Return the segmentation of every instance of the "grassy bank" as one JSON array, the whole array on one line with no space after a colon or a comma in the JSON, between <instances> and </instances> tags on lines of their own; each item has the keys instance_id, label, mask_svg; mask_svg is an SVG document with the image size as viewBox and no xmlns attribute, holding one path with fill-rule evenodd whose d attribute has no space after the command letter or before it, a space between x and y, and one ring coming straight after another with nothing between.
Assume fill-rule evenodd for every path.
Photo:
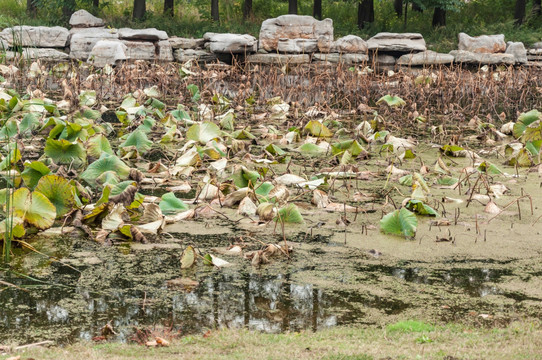
<instances>
[{"instance_id":1,"label":"grassy bank","mask_svg":"<svg viewBox=\"0 0 542 360\"><path fill-rule=\"evenodd\" d=\"M474 328L453 324L436 326L414 321L404 321L381 328L342 327L316 332L289 333L273 335L243 330L224 330L211 332L209 336L187 336L172 341L171 346L163 348L149 348L142 346L111 343L104 344L80 343L62 348L58 347L47 349L33 349L23 353L17 353L22 359L33 358L44 360L99 359L117 360L124 359L294 359L356 359L363 360L388 358L403 359L542 359L542 329L539 322L525 321L515 322L503 328ZM6 359L13 354L0 357Z\"/></svg>"}]
</instances>

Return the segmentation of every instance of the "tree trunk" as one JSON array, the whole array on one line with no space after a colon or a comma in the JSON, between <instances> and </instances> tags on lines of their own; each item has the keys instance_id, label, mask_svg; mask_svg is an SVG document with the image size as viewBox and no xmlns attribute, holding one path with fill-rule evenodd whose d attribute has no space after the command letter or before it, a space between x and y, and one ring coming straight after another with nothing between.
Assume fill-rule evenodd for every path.
<instances>
[{"instance_id":1,"label":"tree trunk","mask_svg":"<svg viewBox=\"0 0 542 360\"><path fill-rule=\"evenodd\" d=\"M93 0L92 3L94 8L98 8L99 6L99 0Z\"/></svg>"},{"instance_id":2,"label":"tree trunk","mask_svg":"<svg viewBox=\"0 0 542 360\"><path fill-rule=\"evenodd\" d=\"M63 3L62 11L64 18L69 19L75 10L76 6L75 0L64 0Z\"/></svg>"},{"instance_id":3,"label":"tree trunk","mask_svg":"<svg viewBox=\"0 0 542 360\"><path fill-rule=\"evenodd\" d=\"M526 0L516 0L514 17L516 25L521 25L523 22L525 18L526 8Z\"/></svg>"},{"instance_id":4,"label":"tree trunk","mask_svg":"<svg viewBox=\"0 0 542 360\"><path fill-rule=\"evenodd\" d=\"M164 0L164 10L163 8L164 15L174 16L174 0Z\"/></svg>"},{"instance_id":5,"label":"tree trunk","mask_svg":"<svg viewBox=\"0 0 542 360\"><path fill-rule=\"evenodd\" d=\"M322 18L322 0L314 0L313 15L314 18L321 20Z\"/></svg>"},{"instance_id":6,"label":"tree trunk","mask_svg":"<svg viewBox=\"0 0 542 360\"><path fill-rule=\"evenodd\" d=\"M218 21L220 20L219 11L219 4L218 0L211 0L211 17L213 21Z\"/></svg>"},{"instance_id":7,"label":"tree trunk","mask_svg":"<svg viewBox=\"0 0 542 360\"><path fill-rule=\"evenodd\" d=\"M542 15L542 0L533 0L532 15L534 16L538 16Z\"/></svg>"},{"instance_id":8,"label":"tree trunk","mask_svg":"<svg viewBox=\"0 0 542 360\"><path fill-rule=\"evenodd\" d=\"M446 10L438 7L435 7L432 21L432 25L434 28L438 27L442 27L446 26Z\"/></svg>"},{"instance_id":9,"label":"tree trunk","mask_svg":"<svg viewBox=\"0 0 542 360\"><path fill-rule=\"evenodd\" d=\"M298 12L298 7L297 0L289 0L288 3L288 14L297 14Z\"/></svg>"},{"instance_id":10,"label":"tree trunk","mask_svg":"<svg viewBox=\"0 0 542 360\"><path fill-rule=\"evenodd\" d=\"M423 9L416 3L412 3L412 10L418 12L423 13Z\"/></svg>"},{"instance_id":11,"label":"tree trunk","mask_svg":"<svg viewBox=\"0 0 542 360\"><path fill-rule=\"evenodd\" d=\"M374 22L374 4L373 0L361 0L358 4L358 28L363 29L365 25L365 23L370 23Z\"/></svg>"},{"instance_id":12,"label":"tree trunk","mask_svg":"<svg viewBox=\"0 0 542 360\"><path fill-rule=\"evenodd\" d=\"M248 19L252 14L252 0L244 0L243 7L243 19Z\"/></svg>"},{"instance_id":13,"label":"tree trunk","mask_svg":"<svg viewBox=\"0 0 542 360\"><path fill-rule=\"evenodd\" d=\"M134 0L133 11L133 18L136 19L142 19L144 16L146 12L146 0Z\"/></svg>"},{"instance_id":14,"label":"tree trunk","mask_svg":"<svg viewBox=\"0 0 542 360\"><path fill-rule=\"evenodd\" d=\"M394 9L398 17L401 17L403 13L403 1L401 0L394 0Z\"/></svg>"},{"instance_id":15,"label":"tree trunk","mask_svg":"<svg viewBox=\"0 0 542 360\"><path fill-rule=\"evenodd\" d=\"M29 17L33 18L36 16L37 12L36 0L27 0L27 13Z\"/></svg>"}]
</instances>

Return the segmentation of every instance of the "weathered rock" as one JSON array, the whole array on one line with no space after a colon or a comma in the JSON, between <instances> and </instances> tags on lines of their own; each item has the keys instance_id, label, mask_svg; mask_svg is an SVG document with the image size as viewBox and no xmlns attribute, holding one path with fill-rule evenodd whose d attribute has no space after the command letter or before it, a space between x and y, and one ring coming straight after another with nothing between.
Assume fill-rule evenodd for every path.
<instances>
[{"instance_id":1,"label":"weathered rock","mask_svg":"<svg viewBox=\"0 0 542 360\"><path fill-rule=\"evenodd\" d=\"M307 54L282 54L270 53L268 54L256 54L247 56L246 60L250 63L255 64L270 64L283 65L287 64L292 65L306 64L310 63L310 56Z\"/></svg>"},{"instance_id":2,"label":"weathered rock","mask_svg":"<svg viewBox=\"0 0 542 360\"><path fill-rule=\"evenodd\" d=\"M364 63L368 62L369 58L368 54L352 53L326 53L328 54L322 53L316 53L312 55L314 60L322 61L326 61L332 63L340 63L344 64L349 65Z\"/></svg>"},{"instance_id":3,"label":"weathered rock","mask_svg":"<svg viewBox=\"0 0 542 360\"><path fill-rule=\"evenodd\" d=\"M423 52L412 54L406 54L402 56L397 60L396 64L399 65L415 66L434 65L448 65L452 64L454 60L454 56L449 54L443 54L428 50Z\"/></svg>"},{"instance_id":4,"label":"weathered rock","mask_svg":"<svg viewBox=\"0 0 542 360\"><path fill-rule=\"evenodd\" d=\"M477 53L461 50L454 50L449 53L454 56L454 62L457 63L475 64L484 65L497 65L501 64L510 65L515 64L516 60L514 55L510 54L498 53L497 54L491 53Z\"/></svg>"},{"instance_id":5,"label":"weathered rock","mask_svg":"<svg viewBox=\"0 0 542 360\"><path fill-rule=\"evenodd\" d=\"M68 40L69 32L66 28L57 26L53 27L37 26L16 26L14 27L5 29L0 33L0 37L6 41L10 47L13 46L31 47L54 48L62 48L66 46Z\"/></svg>"},{"instance_id":6,"label":"weathered rock","mask_svg":"<svg viewBox=\"0 0 542 360\"><path fill-rule=\"evenodd\" d=\"M166 61L170 62L174 60L172 47L169 41L167 40L162 40L164 41L159 41L156 46L158 52L157 59L161 61Z\"/></svg>"},{"instance_id":7,"label":"weathered rock","mask_svg":"<svg viewBox=\"0 0 542 360\"><path fill-rule=\"evenodd\" d=\"M406 53L411 52L426 51L426 44L422 35L418 33L391 33L383 32L377 34L368 40L367 43L368 50L390 52L404 52Z\"/></svg>"},{"instance_id":8,"label":"weathered rock","mask_svg":"<svg viewBox=\"0 0 542 360\"><path fill-rule=\"evenodd\" d=\"M199 62L209 62L217 60L216 55L208 51L203 50L181 49L177 49L174 53L174 57L178 62L182 63L193 60Z\"/></svg>"},{"instance_id":9,"label":"weathered rock","mask_svg":"<svg viewBox=\"0 0 542 360\"><path fill-rule=\"evenodd\" d=\"M81 9L73 13L71 17L69 22L70 26L75 27L83 28L94 27L101 27L105 25L105 21L100 18L96 17L85 10Z\"/></svg>"},{"instance_id":10,"label":"weathered rock","mask_svg":"<svg viewBox=\"0 0 542 360\"><path fill-rule=\"evenodd\" d=\"M7 50L9 47L9 45L7 41L0 37L0 50Z\"/></svg>"},{"instance_id":11,"label":"weathered rock","mask_svg":"<svg viewBox=\"0 0 542 360\"><path fill-rule=\"evenodd\" d=\"M151 61L155 59L156 49L155 45L151 42L134 41L124 40L120 40L125 46L126 44L126 49L125 54L128 59L137 60L146 60Z\"/></svg>"},{"instance_id":12,"label":"weathered rock","mask_svg":"<svg viewBox=\"0 0 542 360\"><path fill-rule=\"evenodd\" d=\"M531 49L542 49L542 42L538 42L534 43L531 45Z\"/></svg>"},{"instance_id":13,"label":"weathered rock","mask_svg":"<svg viewBox=\"0 0 542 360\"><path fill-rule=\"evenodd\" d=\"M332 47L333 49L334 43L333 38L330 39L329 37L325 36L320 36L317 41L318 47L318 49L320 53L327 53L332 52Z\"/></svg>"},{"instance_id":14,"label":"weathered rock","mask_svg":"<svg viewBox=\"0 0 542 360\"><path fill-rule=\"evenodd\" d=\"M344 53L366 53L368 49L367 46L367 42L361 38L357 36L353 35L348 35L338 39L333 43L331 52Z\"/></svg>"},{"instance_id":15,"label":"weathered rock","mask_svg":"<svg viewBox=\"0 0 542 360\"><path fill-rule=\"evenodd\" d=\"M523 43L521 42L507 42L506 54L512 54L516 60L516 63L523 64L527 63L528 59L527 58L527 52L525 47Z\"/></svg>"},{"instance_id":16,"label":"weathered rock","mask_svg":"<svg viewBox=\"0 0 542 360\"><path fill-rule=\"evenodd\" d=\"M48 61L64 61L69 59L69 55L67 53L51 48L23 48L22 52L6 51L5 54L5 59L10 60L17 58L21 58L27 60L39 60L37 59Z\"/></svg>"},{"instance_id":17,"label":"weathered rock","mask_svg":"<svg viewBox=\"0 0 542 360\"><path fill-rule=\"evenodd\" d=\"M318 51L318 40L314 39L279 39L277 50L282 53L302 54L307 53L313 53Z\"/></svg>"},{"instance_id":18,"label":"weathered rock","mask_svg":"<svg viewBox=\"0 0 542 360\"><path fill-rule=\"evenodd\" d=\"M122 28L118 30L119 38L126 40L143 40L152 41L167 40L168 36L165 31L157 30L156 28L138 29Z\"/></svg>"},{"instance_id":19,"label":"weathered rock","mask_svg":"<svg viewBox=\"0 0 542 360\"><path fill-rule=\"evenodd\" d=\"M202 49L205 42L206 41L202 38L194 39L194 38L171 37L168 39L173 49Z\"/></svg>"},{"instance_id":20,"label":"weathered rock","mask_svg":"<svg viewBox=\"0 0 542 360\"><path fill-rule=\"evenodd\" d=\"M459 39L458 50L461 50L478 53L504 53L506 49L506 45L503 34L495 35L483 35L475 37L472 37L464 33L459 33L458 37Z\"/></svg>"},{"instance_id":21,"label":"weathered rock","mask_svg":"<svg viewBox=\"0 0 542 360\"><path fill-rule=\"evenodd\" d=\"M396 58L393 56L385 54L379 54L381 53L377 54L373 54L370 58L370 63L373 63L374 65L381 66L394 66L396 62Z\"/></svg>"},{"instance_id":22,"label":"weathered rock","mask_svg":"<svg viewBox=\"0 0 542 360\"><path fill-rule=\"evenodd\" d=\"M115 30L100 28L88 28L86 29L82 29L71 35L70 44L70 58L77 59L86 60L89 56L96 43L101 40L114 39L118 39L118 34Z\"/></svg>"},{"instance_id":23,"label":"weathered rock","mask_svg":"<svg viewBox=\"0 0 542 360\"><path fill-rule=\"evenodd\" d=\"M99 40L93 48L87 61L97 67L103 67L107 65L116 65L119 61L127 59L127 48L125 44L118 40Z\"/></svg>"},{"instance_id":24,"label":"weathered rock","mask_svg":"<svg viewBox=\"0 0 542 360\"><path fill-rule=\"evenodd\" d=\"M312 39L324 42L324 40L333 41L333 23L331 19L326 19L321 21L317 20L310 16L290 15L283 15L278 17L265 20L262 24L259 37L260 47L269 52L277 51L278 47L279 39Z\"/></svg>"},{"instance_id":25,"label":"weathered rock","mask_svg":"<svg viewBox=\"0 0 542 360\"><path fill-rule=\"evenodd\" d=\"M210 46L210 51L214 53L231 54L248 53L257 52L257 39L251 35L245 34L236 34L226 33L222 34L210 33L206 33L203 39L208 39Z\"/></svg>"}]
</instances>

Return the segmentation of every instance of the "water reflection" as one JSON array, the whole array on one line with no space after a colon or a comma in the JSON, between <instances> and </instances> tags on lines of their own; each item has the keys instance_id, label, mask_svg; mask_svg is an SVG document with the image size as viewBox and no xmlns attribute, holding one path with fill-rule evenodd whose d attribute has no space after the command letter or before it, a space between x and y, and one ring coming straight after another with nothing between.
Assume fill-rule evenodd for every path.
<instances>
[{"instance_id":1,"label":"water reflection","mask_svg":"<svg viewBox=\"0 0 542 360\"><path fill-rule=\"evenodd\" d=\"M61 343L81 339L90 339L100 334L100 330L109 320L118 334L118 341L128 341L135 328L165 325L169 328L180 330L182 334L201 333L207 329L222 328L244 328L272 333L310 329L315 331L324 328L351 322L364 315L354 306L356 299L344 299L342 295L324 292L311 284L303 284L292 282L289 274L263 275L251 270L231 270L203 269L207 273L200 275L201 269L182 275L198 280L200 284L189 291L167 285L170 274L163 276L150 272L143 259L138 268L125 263L116 264L122 268L114 273L105 271L110 265L104 264L102 268L90 267L79 276L74 272L72 276L74 286L70 288L51 286L34 288L27 292L14 289L6 289L0 293L0 341L13 340L24 342L54 339ZM178 259L155 254L154 263L158 257L162 266L174 265L178 277ZM31 284L30 280L13 277L10 281L22 286ZM91 281L92 277L101 277L101 289L96 282ZM130 267L130 273L122 270L125 265ZM65 278L68 270L59 268Z\"/></svg>"}]
</instances>

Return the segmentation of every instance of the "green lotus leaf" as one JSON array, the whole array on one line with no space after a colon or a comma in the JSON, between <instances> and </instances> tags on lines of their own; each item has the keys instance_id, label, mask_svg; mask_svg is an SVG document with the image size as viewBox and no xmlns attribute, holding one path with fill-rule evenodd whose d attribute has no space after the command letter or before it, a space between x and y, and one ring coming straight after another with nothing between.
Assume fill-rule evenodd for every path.
<instances>
[{"instance_id":1,"label":"green lotus leaf","mask_svg":"<svg viewBox=\"0 0 542 360\"><path fill-rule=\"evenodd\" d=\"M23 118L20 123L19 126L19 130L21 134L27 135L31 135L32 131L39 129L40 123L37 117L34 113L27 113Z\"/></svg>"},{"instance_id":2,"label":"green lotus leaf","mask_svg":"<svg viewBox=\"0 0 542 360\"><path fill-rule=\"evenodd\" d=\"M15 120L7 120L4 124L0 130L0 139L8 139L13 136L17 135L18 131L19 131L17 123Z\"/></svg>"},{"instance_id":3,"label":"green lotus leaf","mask_svg":"<svg viewBox=\"0 0 542 360\"><path fill-rule=\"evenodd\" d=\"M363 152L367 152L366 151L356 140L347 140L342 142L333 144L332 145L331 147L333 155L337 155L341 154L345 151L349 151L350 152L352 156L356 157Z\"/></svg>"},{"instance_id":4,"label":"green lotus leaf","mask_svg":"<svg viewBox=\"0 0 542 360\"><path fill-rule=\"evenodd\" d=\"M103 152L113 155L113 151L109 142L107 138L102 134L97 134L90 138L87 142L87 154L95 158L99 158Z\"/></svg>"},{"instance_id":5,"label":"green lotus leaf","mask_svg":"<svg viewBox=\"0 0 542 360\"><path fill-rule=\"evenodd\" d=\"M192 267L196 261L197 257L195 249L190 245L183 251L181 258L181 269L186 269Z\"/></svg>"},{"instance_id":6,"label":"green lotus leaf","mask_svg":"<svg viewBox=\"0 0 542 360\"><path fill-rule=\"evenodd\" d=\"M188 210L189 208L183 201L177 198L173 192L170 192L162 195L162 199L159 204L160 209L161 209L163 214L174 214L179 212Z\"/></svg>"},{"instance_id":7,"label":"green lotus leaf","mask_svg":"<svg viewBox=\"0 0 542 360\"><path fill-rule=\"evenodd\" d=\"M10 150L9 156L6 156L0 163L0 170L4 170L9 169L13 166L12 165L19 161L22 157L21 153L17 147L16 149L14 149Z\"/></svg>"},{"instance_id":8,"label":"green lotus leaf","mask_svg":"<svg viewBox=\"0 0 542 360\"><path fill-rule=\"evenodd\" d=\"M11 227L11 235L15 238L20 238L24 236L26 232L24 225L24 220L18 217L13 217L11 224L9 219L5 219L0 222L0 239L5 239L6 234Z\"/></svg>"},{"instance_id":9,"label":"green lotus leaf","mask_svg":"<svg viewBox=\"0 0 542 360\"><path fill-rule=\"evenodd\" d=\"M281 156L286 154L286 152L278 146L274 144L270 144L264 149L267 151L271 154L274 155Z\"/></svg>"},{"instance_id":10,"label":"green lotus leaf","mask_svg":"<svg viewBox=\"0 0 542 360\"><path fill-rule=\"evenodd\" d=\"M312 120L308 122L304 128L304 132L316 137L331 137L333 134L327 127L320 122L316 120Z\"/></svg>"},{"instance_id":11,"label":"green lotus leaf","mask_svg":"<svg viewBox=\"0 0 542 360\"><path fill-rule=\"evenodd\" d=\"M130 134L126 139L119 147L122 148L130 146L134 146L140 154L145 152L149 150L152 145L152 141L149 140L144 132L140 130L136 130Z\"/></svg>"},{"instance_id":12,"label":"green lotus leaf","mask_svg":"<svg viewBox=\"0 0 542 360\"><path fill-rule=\"evenodd\" d=\"M279 210L277 216L273 219L276 221L287 223L303 223L303 218L296 205L292 204L289 204Z\"/></svg>"},{"instance_id":13,"label":"green lotus leaf","mask_svg":"<svg viewBox=\"0 0 542 360\"><path fill-rule=\"evenodd\" d=\"M29 162L28 161L24 163L25 168L21 175L23 180L28 188L34 189L40 179L45 175L49 174L50 170L43 162L39 161L35 161Z\"/></svg>"},{"instance_id":14,"label":"green lotus leaf","mask_svg":"<svg viewBox=\"0 0 542 360\"><path fill-rule=\"evenodd\" d=\"M25 222L30 224L41 230L47 229L53 225L56 214L56 208L45 195L37 191L30 192L30 190L26 188L19 188L13 195L13 204L14 215L24 220Z\"/></svg>"},{"instance_id":15,"label":"green lotus leaf","mask_svg":"<svg viewBox=\"0 0 542 360\"><path fill-rule=\"evenodd\" d=\"M421 201L416 199L412 199L407 202L407 203L405 207L409 210L415 213L420 215L433 216L438 216L438 213L432 208Z\"/></svg>"},{"instance_id":16,"label":"green lotus leaf","mask_svg":"<svg viewBox=\"0 0 542 360\"><path fill-rule=\"evenodd\" d=\"M44 151L46 156L50 157L55 163L69 165L77 167L81 166L86 160L86 152L83 146L80 142L71 142L64 139L56 140L50 138L46 140L46 145Z\"/></svg>"},{"instance_id":17,"label":"green lotus leaf","mask_svg":"<svg viewBox=\"0 0 542 360\"><path fill-rule=\"evenodd\" d=\"M405 208L401 208L400 210L396 210L386 215L381 219L380 224L381 231L388 234L403 236L411 238L415 236L418 222L416 217L414 213Z\"/></svg>"},{"instance_id":18,"label":"green lotus leaf","mask_svg":"<svg viewBox=\"0 0 542 360\"><path fill-rule=\"evenodd\" d=\"M401 98L396 96L386 95L382 97L376 102L377 105L383 102L387 104L390 107L397 107L406 105L406 102Z\"/></svg>"},{"instance_id":19,"label":"green lotus leaf","mask_svg":"<svg viewBox=\"0 0 542 360\"><path fill-rule=\"evenodd\" d=\"M99 176L108 171L112 171L116 173L118 177L122 179L128 176L130 172L130 168L120 159L116 156L103 152L99 159L90 164L84 172L79 177L89 184L94 186L97 185L96 180Z\"/></svg>"},{"instance_id":20,"label":"green lotus leaf","mask_svg":"<svg viewBox=\"0 0 542 360\"><path fill-rule=\"evenodd\" d=\"M249 183L254 184L259 180L260 180L261 176L257 171L252 171L247 169L246 167L242 166L232 175L233 181L237 188L243 188L249 186Z\"/></svg>"},{"instance_id":21,"label":"green lotus leaf","mask_svg":"<svg viewBox=\"0 0 542 360\"><path fill-rule=\"evenodd\" d=\"M319 146L315 144L309 143L305 143L296 150L298 151L305 155L312 156L317 156L322 155L326 153L326 150Z\"/></svg>"},{"instance_id":22,"label":"green lotus leaf","mask_svg":"<svg viewBox=\"0 0 542 360\"><path fill-rule=\"evenodd\" d=\"M186 135L187 139L199 142L205 144L211 140L216 139L220 137L221 132L219 128L216 124L209 122L204 122L200 124L193 124L188 130Z\"/></svg>"},{"instance_id":23,"label":"green lotus leaf","mask_svg":"<svg viewBox=\"0 0 542 360\"><path fill-rule=\"evenodd\" d=\"M57 218L61 217L73 209L75 203L73 187L65 178L55 175L46 175L40 179L35 189L47 197L55 207L56 209Z\"/></svg>"},{"instance_id":24,"label":"green lotus leaf","mask_svg":"<svg viewBox=\"0 0 542 360\"><path fill-rule=\"evenodd\" d=\"M518 139L522 136L529 125L542 118L542 113L535 109L528 112L520 114L518 121L514 124L513 129L513 136Z\"/></svg>"},{"instance_id":25,"label":"green lotus leaf","mask_svg":"<svg viewBox=\"0 0 542 360\"><path fill-rule=\"evenodd\" d=\"M177 131L177 127L178 126L174 125L168 129L160 141L160 143L169 143L173 141L175 137L175 135Z\"/></svg>"}]
</instances>

